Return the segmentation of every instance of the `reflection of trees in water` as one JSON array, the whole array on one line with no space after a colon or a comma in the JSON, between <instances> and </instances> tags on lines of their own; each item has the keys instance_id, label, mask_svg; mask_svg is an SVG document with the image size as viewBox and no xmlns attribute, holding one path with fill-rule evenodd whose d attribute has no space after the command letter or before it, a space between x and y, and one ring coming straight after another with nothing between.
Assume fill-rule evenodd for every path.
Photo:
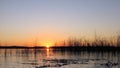
<instances>
[{"instance_id":1,"label":"reflection of trees in water","mask_svg":"<svg viewBox=\"0 0 120 68\"><path fill-rule=\"evenodd\" d=\"M51 51L52 57L53 56L58 56L56 55L60 56L64 56L65 58L65 56L69 58L71 56L77 56L83 58L81 57L85 58L89 58L87 59L91 58L102 59L100 58L105 59L120 61L120 55L119 51L113 51L115 52L111 51L95 51L97 52L89 51L71 51L63 50L59 50L51 49L53 50L45 49L44 50L38 49L34 50L36 49L2 49L4 53L4 58L8 57L9 56L24 57L36 57L36 58L40 56L44 56L43 57L47 56L47 52L49 55L50 57L51 55L49 54ZM1 52L2 54L2 51Z\"/></svg>"},{"instance_id":2,"label":"reflection of trees in water","mask_svg":"<svg viewBox=\"0 0 120 68\"><path fill-rule=\"evenodd\" d=\"M104 52L106 51L101 51L97 52L96 50L96 52L88 51L76 51L78 52L74 51L63 51L55 50L53 51L54 55L62 56L60 55L65 56L66 54L68 58L71 58L71 55L73 57L87 59L97 59L98 60L103 59L104 61L104 59L112 61L118 62L120 58L120 53L118 51L112 52L113 51L108 51Z\"/></svg>"},{"instance_id":3,"label":"reflection of trees in water","mask_svg":"<svg viewBox=\"0 0 120 68\"><path fill-rule=\"evenodd\" d=\"M16 60L20 60L20 59L25 61L26 60L30 60L32 62L43 61L41 60L46 59L52 56L52 58L56 58L57 60L57 58L68 59L81 59L94 60L99 60L97 61L102 60L110 61L110 63L119 63L120 65L120 53L117 51L112 52L114 51L95 51L97 52L91 51L74 51L60 50L50 49L52 50L45 49L41 50L43 49L10 49L12 50L7 49L3 49L4 51L3 50L4 57L4 61L7 62L8 58L9 60L11 56L12 57L16 57L15 61ZM109 62L106 62L106 66L108 63ZM10 55L10 56L9 58L9 53ZM2 53L1 51L0 53Z\"/></svg>"}]
</instances>

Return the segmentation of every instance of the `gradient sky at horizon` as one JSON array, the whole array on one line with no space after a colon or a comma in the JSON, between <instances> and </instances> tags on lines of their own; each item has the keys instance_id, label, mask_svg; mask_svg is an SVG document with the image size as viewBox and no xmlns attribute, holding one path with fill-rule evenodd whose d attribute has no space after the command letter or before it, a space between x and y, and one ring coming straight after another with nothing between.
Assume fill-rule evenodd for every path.
<instances>
[{"instance_id":1,"label":"gradient sky at horizon","mask_svg":"<svg viewBox=\"0 0 120 68\"><path fill-rule=\"evenodd\" d=\"M38 38L39 44L43 45L46 43L51 43L51 44L57 41L63 40L68 38L69 37L80 37L84 36L87 38L93 38L94 36L94 34L95 30L97 34L103 36L112 36L116 34L116 32L120 31L120 0L0 0L0 42L5 45L5 44L12 45L34 45L35 39Z\"/></svg>"}]
</instances>

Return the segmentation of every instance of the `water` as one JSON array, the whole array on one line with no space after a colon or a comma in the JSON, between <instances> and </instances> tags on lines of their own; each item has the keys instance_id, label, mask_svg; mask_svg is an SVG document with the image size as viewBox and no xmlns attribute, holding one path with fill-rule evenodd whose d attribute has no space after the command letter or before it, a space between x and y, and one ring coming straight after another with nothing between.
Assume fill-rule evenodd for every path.
<instances>
[{"instance_id":1,"label":"water","mask_svg":"<svg viewBox=\"0 0 120 68\"><path fill-rule=\"evenodd\" d=\"M118 52L98 52L82 51L77 52L73 51L62 51L49 48L43 49L35 49L37 50L33 49L0 49L0 68L120 68L120 53Z\"/></svg>"}]
</instances>

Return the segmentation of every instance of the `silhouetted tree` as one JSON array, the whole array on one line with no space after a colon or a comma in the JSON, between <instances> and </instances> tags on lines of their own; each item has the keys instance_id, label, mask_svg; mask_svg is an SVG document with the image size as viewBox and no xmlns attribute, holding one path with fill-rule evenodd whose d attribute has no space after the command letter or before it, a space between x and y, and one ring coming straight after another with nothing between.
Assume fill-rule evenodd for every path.
<instances>
[{"instance_id":1,"label":"silhouetted tree","mask_svg":"<svg viewBox=\"0 0 120 68\"><path fill-rule=\"evenodd\" d=\"M120 47L120 34L117 38L117 46Z\"/></svg>"}]
</instances>

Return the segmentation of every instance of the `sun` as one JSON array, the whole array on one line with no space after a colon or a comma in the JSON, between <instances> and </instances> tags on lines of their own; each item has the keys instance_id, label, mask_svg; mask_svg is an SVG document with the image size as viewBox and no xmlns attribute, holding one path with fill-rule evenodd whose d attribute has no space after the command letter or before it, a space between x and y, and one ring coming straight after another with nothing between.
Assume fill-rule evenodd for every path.
<instances>
[{"instance_id":1,"label":"sun","mask_svg":"<svg viewBox=\"0 0 120 68\"><path fill-rule=\"evenodd\" d=\"M49 46L51 45L46 45L47 48L51 47Z\"/></svg>"},{"instance_id":2,"label":"sun","mask_svg":"<svg viewBox=\"0 0 120 68\"><path fill-rule=\"evenodd\" d=\"M47 42L45 43L45 47L49 48L50 47L54 44L51 44L53 43Z\"/></svg>"}]
</instances>

